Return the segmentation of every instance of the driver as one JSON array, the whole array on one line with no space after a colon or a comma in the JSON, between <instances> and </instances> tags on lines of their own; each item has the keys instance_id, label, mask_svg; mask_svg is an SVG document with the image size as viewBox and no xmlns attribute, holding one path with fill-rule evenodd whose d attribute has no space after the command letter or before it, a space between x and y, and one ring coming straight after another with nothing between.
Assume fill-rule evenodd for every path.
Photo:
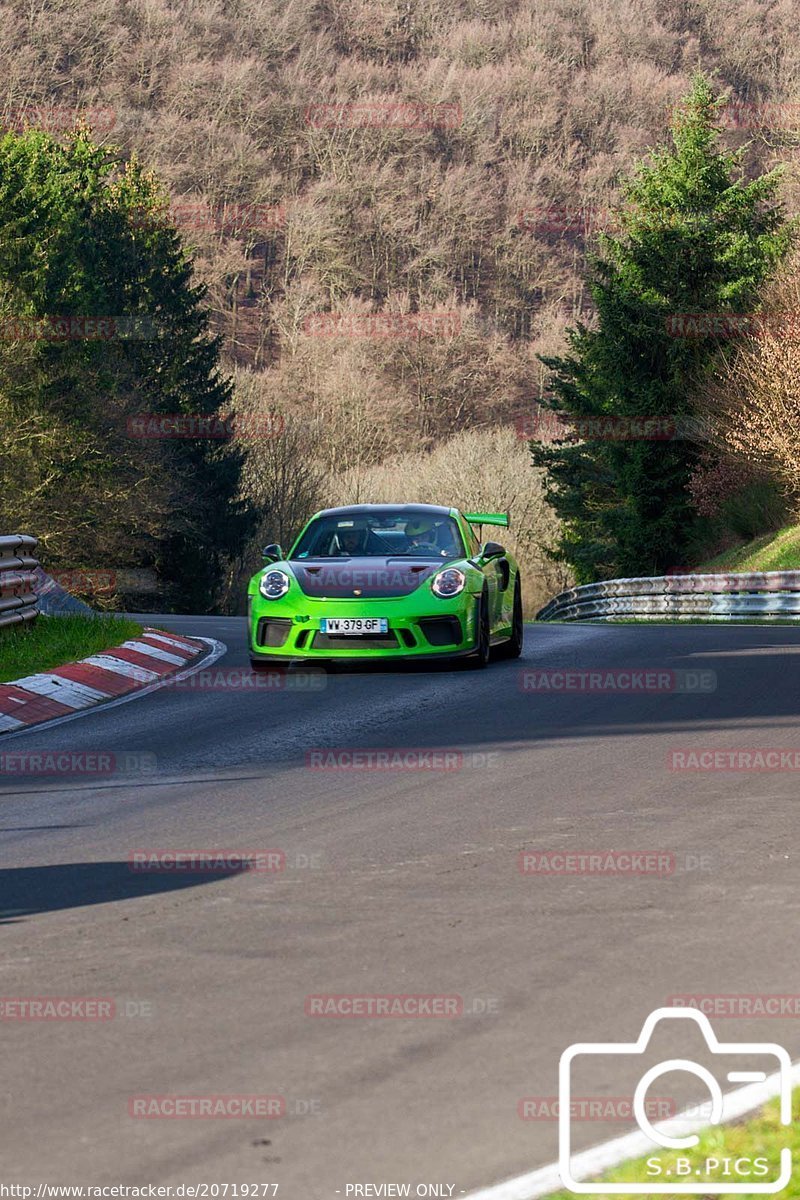
<instances>
[{"instance_id":1,"label":"driver","mask_svg":"<svg viewBox=\"0 0 800 1200\"><path fill-rule=\"evenodd\" d=\"M436 543L435 522L428 518L411 518L405 526L405 534L408 539L408 544L406 552L430 553L438 555L442 552Z\"/></svg>"},{"instance_id":2,"label":"driver","mask_svg":"<svg viewBox=\"0 0 800 1200\"><path fill-rule=\"evenodd\" d=\"M355 556L363 553L364 547L364 530L353 528L341 529L337 532L337 539L340 549L340 553L344 556Z\"/></svg>"}]
</instances>

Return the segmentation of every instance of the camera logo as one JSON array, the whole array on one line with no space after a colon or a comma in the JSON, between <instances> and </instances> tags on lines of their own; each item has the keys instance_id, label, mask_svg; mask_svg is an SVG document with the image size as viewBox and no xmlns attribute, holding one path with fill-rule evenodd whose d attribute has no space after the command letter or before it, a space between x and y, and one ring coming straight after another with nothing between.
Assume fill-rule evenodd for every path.
<instances>
[{"instance_id":1,"label":"camera logo","mask_svg":"<svg viewBox=\"0 0 800 1200\"><path fill-rule=\"evenodd\" d=\"M577 1194L704 1194L774 1194L787 1186L792 1175L791 1148L781 1148L779 1165L765 1157L723 1156L692 1159L676 1153L699 1145L698 1130L723 1123L734 1115L732 1093L724 1094L717 1075L703 1065L686 1058L672 1058L658 1063L642 1073L633 1094L633 1112L642 1135L632 1155L650 1154L645 1163L641 1182L582 1182L574 1169L570 1120L572 1085L581 1064L595 1056L613 1060L623 1056L644 1056L658 1022L678 1020L694 1022L702 1034L709 1054L726 1058L720 1075L730 1084L771 1084L768 1094L780 1096L780 1123L787 1126L791 1123L791 1062L786 1049L774 1043L719 1043L707 1017L695 1009L663 1007L648 1015L636 1043L575 1043L561 1055L559 1070L559 1170L564 1187ZM647 1111L647 1092L662 1075L672 1072L688 1072L702 1081L710 1092L710 1103L680 1112L676 1116L653 1125ZM764 1070L753 1070L753 1057L763 1060ZM659 1156L659 1148L669 1153Z\"/></svg>"}]
</instances>

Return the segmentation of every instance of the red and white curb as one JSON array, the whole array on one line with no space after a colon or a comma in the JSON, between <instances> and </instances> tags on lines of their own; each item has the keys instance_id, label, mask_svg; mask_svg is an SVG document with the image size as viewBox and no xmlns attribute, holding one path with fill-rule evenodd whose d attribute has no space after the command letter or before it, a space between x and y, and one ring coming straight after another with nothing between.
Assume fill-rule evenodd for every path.
<instances>
[{"instance_id":1,"label":"red and white curb","mask_svg":"<svg viewBox=\"0 0 800 1200\"><path fill-rule=\"evenodd\" d=\"M71 663L8 683L0 683L0 735L17 733L35 725L59 723L79 715L85 710L100 704L110 706L157 689L166 677L188 674L217 660L227 650L224 645L211 639L186 637L146 627L142 636L75 663Z\"/></svg>"}]
</instances>

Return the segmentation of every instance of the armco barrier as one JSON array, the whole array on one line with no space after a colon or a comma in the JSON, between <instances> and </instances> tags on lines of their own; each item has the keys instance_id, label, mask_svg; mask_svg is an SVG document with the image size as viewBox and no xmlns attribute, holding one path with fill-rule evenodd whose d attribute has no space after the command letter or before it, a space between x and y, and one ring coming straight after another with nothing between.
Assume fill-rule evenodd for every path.
<instances>
[{"instance_id":1,"label":"armco barrier","mask_svg":"<svg viewBox=\"0 0 800 1200\"><path fill-rule=\"evenodd\" d=\"M0 627L34 620L38 615L35 572L40 565L34 556L38 543L36 538L25 535L0 536Z\"/></svg>"},{"instance_id":2,"label":"armco barrier","mask_svg":"<svg viewBox=\"0 0 800 1200\"><path fill-rule=\"evenodd\" d=\"M800 619L800 571L703 574L618 579L575 587L557 595L536 616L537 621L611 621L628 618L640 620L691 620L700 617L710 620Z\"/></svg>"}]
</instances>

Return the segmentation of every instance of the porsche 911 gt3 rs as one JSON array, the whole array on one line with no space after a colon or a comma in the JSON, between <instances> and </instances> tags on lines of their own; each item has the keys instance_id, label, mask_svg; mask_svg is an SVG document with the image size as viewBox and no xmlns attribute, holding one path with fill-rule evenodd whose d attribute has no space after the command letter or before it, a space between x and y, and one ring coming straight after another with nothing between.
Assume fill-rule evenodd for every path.
<instances>
[{"instance_id":1,"label":"porsche 911 gt3 rs","mask_svg":"<svg viewBox=\"0 0 800 1200\"><path fill-rule=\"evenodd\" d=\"M405 505L357 505L323 510L312 516L287 554L276 544L263 549L265 565L251 580L248 591L248 623L251 663L257 668L279 661L468 658L477 666L486 667L491 657L518 657L524 644L520 570L513 556L497 541L478 541L481 526L508 526L506 513L466 513L447 507L409 503Z\"/></svg>"}]
</instances>

